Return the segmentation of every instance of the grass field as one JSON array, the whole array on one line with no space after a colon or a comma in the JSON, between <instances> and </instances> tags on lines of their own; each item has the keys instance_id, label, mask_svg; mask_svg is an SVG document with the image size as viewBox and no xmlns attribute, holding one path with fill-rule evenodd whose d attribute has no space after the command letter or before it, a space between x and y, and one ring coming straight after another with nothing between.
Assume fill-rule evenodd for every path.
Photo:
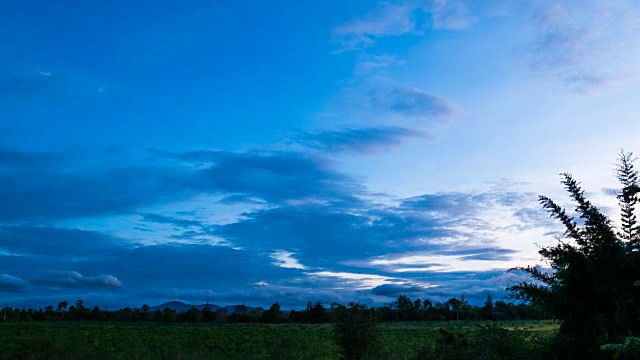
<instances>
[{"instance_id":1,"label":"grass field","mask_svg":"<svg viewBox=\"0 0 640 360\"><path fill-rule=\"evenodd\" d=\"M0 324L0 359L207 359L338 359L338 350L333 337L333 327L329 325L310 325L290 324L276 325L251 324L207 325L177 325L86 323L10 323ZM382 339L381 357L397 360L416 359L422 348L433 346L439 328L456 331L466 329L473 330L481 325L477 323L454 322L430 323L380 323ZM499 326L509 329L523 329L534 333L551 335L558 325L549 321L501 322Z\"/></svg>"}]
</instances>

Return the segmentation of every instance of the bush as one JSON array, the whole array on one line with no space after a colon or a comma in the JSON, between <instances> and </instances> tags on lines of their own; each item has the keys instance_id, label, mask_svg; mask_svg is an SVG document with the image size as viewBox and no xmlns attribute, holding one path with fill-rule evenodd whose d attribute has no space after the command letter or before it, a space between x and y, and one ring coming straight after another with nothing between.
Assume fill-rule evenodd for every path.
<instances>
[{"instance_id":1,"label":"bush","mask_svg":"<svg viewBox=\"0 0 640 360\"><path fill-rule=\"evenodd\" d=\"M624 344L606 344L601 346L600 350L606 353L612 354L613 359L625 359L629 360L634 359L640 359L640 338L634 337L627 337Z\"/></svg>"},{"instance_id":2,"label":"bush","mask_svg":"<svg viewBox=\"0 0 640 360\"><path fill-rule=\"evenodd\" d=\"M440 328L436 340L435 347L423 349L417 360L474 360L478 359L495 360L532 360L545 358L546 347L543 339L529 332L518 329L508 330L495 325L488 325L472 330L446 329Z\"/></svg>"},{"instance_id":3,"label":"bush","mask_svg":"<svg viewBox=\"0 0 640 360\"><path fill-rule=\"evenodd\" d=\"M335 331L336 341L340 349L341 358L350 360L371 359L377 359L380 349L380 336L374 316L373 309L368 309L366 305L351 303L348 308L344 307L337 308L337 323L335 327Z\"/></svg>"}]
</instances>

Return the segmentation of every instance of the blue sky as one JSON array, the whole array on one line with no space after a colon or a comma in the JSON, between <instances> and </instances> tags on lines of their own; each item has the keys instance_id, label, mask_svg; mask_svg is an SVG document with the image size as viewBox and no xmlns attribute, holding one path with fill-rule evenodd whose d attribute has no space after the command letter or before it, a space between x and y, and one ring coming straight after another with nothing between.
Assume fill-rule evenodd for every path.
<instances>
[{"instance_id":1,"label":"blue sky","mask_svg":"<svg viewBox=\"0 0 640 360\"><path fill-rule=\"evenodd\" d=\"M88 304L113 307L160 303L176 299L196 303L268 305L276 301L288 307L304 306L307 301L386 303L401 294L438 300L463 295L476 302L492 293L496 299L522 275L504 272L515 265L542 265L536 246L552 241L559 228L537 207L537 194L546 194L565 204L557 173L569 171L579 178L594 201L615 216L613 164L621 148L638 152L640 6L632 1L538 1L534 2L429 0L373 2L295 1L118 1L104 2L11 0L0 3L0 142L0 295L9 304L38 306L82 299Z\"/></svg>"}]
</instances>

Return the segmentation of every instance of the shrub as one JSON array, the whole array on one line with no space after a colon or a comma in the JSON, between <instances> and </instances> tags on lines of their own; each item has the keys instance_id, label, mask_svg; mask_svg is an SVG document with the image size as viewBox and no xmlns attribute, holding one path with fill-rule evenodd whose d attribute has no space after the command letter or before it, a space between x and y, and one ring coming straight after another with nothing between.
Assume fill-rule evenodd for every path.
<instances>
[{"instance_id":1,"label":"shrub","mask_svg":"<svg viewBox=\"0 0 640 360\"><path fill-rule=\"evenodd\" d=\"M379 353L380 347L380 336L374 316L373 309L368 309L366 305L353 303L346 307L341 307L336 309L338 322L335 326L335 331L336 341L340 349L341 358L350 360L371 359L375 359Z\"/></svg>"}]
</instances>

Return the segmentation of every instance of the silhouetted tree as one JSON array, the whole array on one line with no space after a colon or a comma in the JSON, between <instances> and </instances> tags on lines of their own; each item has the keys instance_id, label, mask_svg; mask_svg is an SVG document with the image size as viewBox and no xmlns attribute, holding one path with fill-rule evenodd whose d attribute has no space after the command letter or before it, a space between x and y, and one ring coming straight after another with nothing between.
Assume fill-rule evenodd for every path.
<instances>
[{"instance_id":1,"label":"silhouetted tree","mask_svg":"<svg viewBox=\"0 0 640 360\"><path fill-rule=\"evenodd\" d=\"M59 301L57 308L57 312L62 313L60 312L66 311L66 310L68 306L68 302L66 301L61 301L60 303Z\"/></svg>"},{"instance_id":2,"label":"silhouetted tree","mask_svg":"<svg viewBox=\"0 0 640 360\"><path fill-rule=\"evenodd\" d=\"M220 308L216 310L216 320L217 322L226 323L228 319L228 310L225 308Z\"/></svg>"},{"instance_id":3,"label":"silhouetted tree","mask_svg":"<svg viewBox=\"0 0 640 360\"><path fill-rule=\"evenodd\" d=\"M368 309L366 305L354 303L350 303L348 308L343 306L337 307L337 322L335 326L335 331L336 341L340 349L341 357L345 359L376 359L379 350L380 342L380 335L375 322L375 309Z\"/></svg>"},{"instance_id":4,"label":"silhouetted tree","mask_svg":"<svg viewBox=\"0 0 640 360\"><path fill-rule=\"evenodd\" d=\"M485 302L483 307L482 307L480 311L481 313L482 319L487 320L492 320L493 318L493 310L494 306L492 296L491 294L488 294Z\"/></svg>"},{"instance_id":5,"label":"silhouetted tree","mask_svg":"<svg viewBox=\"0 0 640 360\"><path fill-rule=\"evenodd\" d=\"M534 281L520 283L509 288L515 298L526 300L542 305L553 312L562 321L556 346L560 358L581 359L593 359L598 357L597 345L619 341L621 337L638 330L638 322L634 313L638 305L637 289L633 287L634 281L640 279L639 266L639 252L635 250L639 231L635 223L634 207L637 202L638 186L637 172L633 169L633 159L631 153L622 153L616 171L622 190L618 197L622 214L622 231L616 231L610 220L584 196L584 191L576 180L568 173L561 174L563 184L575 205L575 212L580 219L579 223L553 200L545 196L538 197L542 207L565 226L565 240L558 238L557 244L541 248L539 252L551 267L551 272L539 267L515 268L529 274Z\"/></svg>"},{"instance_id":6,"label":"silhouetted tree","mask_svg":"<svg viewBox=\"0 0 640 360\"><path fill-rule=\"evenodd\" d=\"M637 218L635 212L635 207L638 203L640 190L638 176L633 164L634 159L632 153L627 153L621 152L615 172L619 181L622 186L622 190L617 195L621 211L621 228L619 236L622 240L628 243L631 248L638 248L640 245L640 227L637 223Z\"/></svg>"},{"instance_id":7,"label":"silhouetted tree","mask_svg":"<svg viewBox=\"0 0 640 360\"><path fill-rule=\"evenodd\" d=\"M313 323L324 323L328 321L329 317L327 313L327 310L322 303L318 301L317 303L308 302L303 316L304 322Z\"/></svg>"},{"instance_id":8,"label":"silhouetted tree","mask_svg":"<svg viewBox=\"0 0 640 360\"><path fill-rule=\"evenodd\" d=\"M446 303L446 304L450 309L452 311L455 313L455 319L459 321L459 312L462 307L465 303L461 300L456 298L450 298Z\"/></svg>"},{"instance_id":9,"label":"silhouetted tree","mask_svg":"<svg viewBox=\"0 0 640 360\"><path fill-rule=\"evenodd\" d=\"M270 310L265 311L262 316L263 321L267 323L278 323L281 315L281 309L280 304L276 302L268 309Z\"/></svg>"}]
</instances>

